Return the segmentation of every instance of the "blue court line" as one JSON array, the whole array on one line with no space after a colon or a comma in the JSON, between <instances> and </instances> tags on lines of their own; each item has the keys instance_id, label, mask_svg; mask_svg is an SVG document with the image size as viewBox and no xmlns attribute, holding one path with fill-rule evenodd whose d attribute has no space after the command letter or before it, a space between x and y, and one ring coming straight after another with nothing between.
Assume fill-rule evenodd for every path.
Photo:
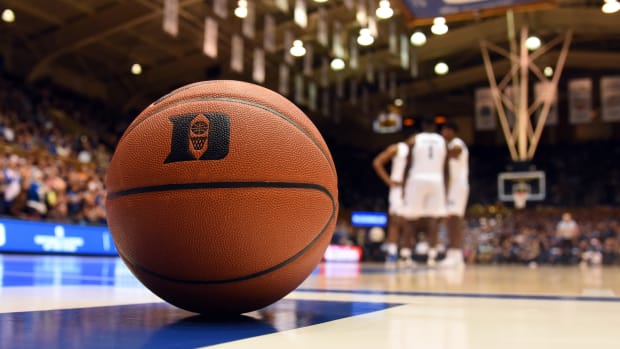
<instances>
[{"instance_id":1,"label":"blue court line","mask_svg":"<svg viewBox=\"0 0 620 349\"><path fill-rule=\"evenodd\" d=\"M466 298L497 299L520 300L538 300L561 301L574 301L597 302L620 302L620 297L602 297L582 296L560 295L546 295L524 294L508 294L486 293L461 293L439 292L396 291L370 290L353 290L331 289L321 289L304 288L300 289L296 289L295 292L318 293L360 294L367 295L390 295L403 296L426 297Z\"/></svg>"},{"instance_id":2,"label":"blue court line","mask_svg":"<svg viewBox=\"0 0 620 349\"><path fill-rule=\"evenodd\" d=\"M193 348L213 345L314 325L345 318L384 310L402 304L398 303L384 303L336 301L296 300L284 299L256 312L232 317L205 317L179 309L165 303L154 303L84 308L4 313L0 314L0 348L44 348L48 349L85 348L93 349L124 348L146 348L151 349L168 348Z\"/></svg>"}]
</instances>

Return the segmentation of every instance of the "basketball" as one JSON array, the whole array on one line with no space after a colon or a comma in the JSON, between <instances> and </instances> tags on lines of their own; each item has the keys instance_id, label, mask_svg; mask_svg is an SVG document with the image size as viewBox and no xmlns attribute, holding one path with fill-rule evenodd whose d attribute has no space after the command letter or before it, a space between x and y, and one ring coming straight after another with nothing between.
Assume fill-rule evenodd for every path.
<instances>
[{"instance_id":1,"label":"basketball","mask_svg":"<svg viewBox=\"0 0 620 349\"><path fill-rule=\"evenodd\" d=\"M321 260L333 232L338 211L337 174L329 149L313 122L298 108L284 97L270 90L250 83L220 80L195 83L177 89L148 106L127 128L117 144L106 178L108 224L119 255L138 279L155 294L179 308L198 313L243 313L264 307L282 298L301 284Z\"/></svg>"}]
</instances>

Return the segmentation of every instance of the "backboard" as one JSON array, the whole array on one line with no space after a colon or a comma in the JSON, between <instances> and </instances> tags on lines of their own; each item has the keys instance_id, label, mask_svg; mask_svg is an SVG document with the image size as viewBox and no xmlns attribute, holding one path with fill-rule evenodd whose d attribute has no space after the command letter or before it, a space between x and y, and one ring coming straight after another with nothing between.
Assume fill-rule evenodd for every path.
<instances>
[{"instance_id":1,"label":"backboard","mask_svg":"<svg viewBox=\"0 0 620 349\"><path fill-rule=\"evenodd\" d=\"M529 201L541 201L545 200L546 194L546 179L544 171L524 171L520 172L503 172L499 173L497 182L498 188L498 199L503 202L515 202L514 192L524 190L528 192L527 199Z\"/></svg>"}]
</instances>

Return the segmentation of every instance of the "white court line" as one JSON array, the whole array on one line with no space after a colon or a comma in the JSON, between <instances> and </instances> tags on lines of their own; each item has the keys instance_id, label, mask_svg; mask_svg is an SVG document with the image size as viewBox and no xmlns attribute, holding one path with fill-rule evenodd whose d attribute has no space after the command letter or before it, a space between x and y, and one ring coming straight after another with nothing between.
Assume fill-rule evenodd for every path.
<instances>
[{"instance_id":1,"label":"white court line","mask_svg":"<svg viewBox=\"0 0 620 349\"><path fill-rule=\"evenodd\" d=\"M143 287L96 286L82 285L74 286L42 286L10 287L0 288L0 313L15 312L52 310L109 306L163 302L162 300Z\"/></svg>"},{"instance_id":2,"label":"white court line","mask_svg":"<svg viewBox=\"0 0 620 349\"><path fill-rule=\"evenodd\" d=\"M586 288L588 289L583 289L581 294L582 296L597 297L614 297L616 296L615 292L611 289L607 288Z\"/></svg>"}]
</instances>

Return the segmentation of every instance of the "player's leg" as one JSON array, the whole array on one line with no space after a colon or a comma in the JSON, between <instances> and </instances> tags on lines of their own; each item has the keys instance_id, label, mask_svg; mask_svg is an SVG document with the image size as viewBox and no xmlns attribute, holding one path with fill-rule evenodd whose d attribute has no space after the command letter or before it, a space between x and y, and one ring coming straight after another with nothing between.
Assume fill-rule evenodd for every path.
<instances>
[{"instance_id":1,"label":"player's leg","mask_svg":"<svg viewBox=\"0 0 620 349\"><path fill-rule=\"evenodd\" d=\"M412 258L413 254L413 250L412 250L415 245L415 221L406 220L403 217L402 222L401 238L399 243L400 249L400 262L404 265L402 266L410 267L415 265Z\"/></svg>"},{"instance_id":2,"label":"player's leg","mask_svg":"<svg viewBox=\"0 0 620 349\"><path fill-rule=\"evenodd\" d=\"M401 231L403 227L403 219L399 212L402 210L403 204L403 191L402 187L394 187L390 189L388 200L389 198L389 212L387 234L387 239L384 247L386 254L386 262L391 263L395 263L398 258L398 245Z\"/></svg>"},{"instance_id":3,"label":"player's leg","mask_svg":"<svg viewBox=\"0 0 620 349\"><path fill-rule=\"evenodd\" d=\"M436 264L437 250L437 246L439 242L439 222L441 218L445 217L446 213L446 205L444 184L440 181L428 182L429 189L428 196L425 201L424 215L426 218L426 223L429 240L428 266L433 266Z\"/></svg>"},{"instance_id":4,"label":"player's leg","mask_svg":"<svg viewBox=\"0 0 620 349\"><path fill-rule=\"evenodd\" d=\"M385 247L386 255L386 262L393 263L397 261L398 251L398 244L400 235L400 231L402 226L402 218L395 214L390 214L388 218L389 219L387 232L388 234L386 241Z\"/></svg>"},{"instance_id":5,"label":"player's leg","mask_svg":"<svg viewBox=\"0 0 620 349\"><path fill-rule=\"evenodd\" d=\"M445 222L450 246L446 254L446 259L442 262L442 266L447 267L464 266L463 250L464 236L464 227L465 229L464 218L469 188L462 186L451 186L449 189L447 199L447 214Z\"/></svg>"}]
</instances>

